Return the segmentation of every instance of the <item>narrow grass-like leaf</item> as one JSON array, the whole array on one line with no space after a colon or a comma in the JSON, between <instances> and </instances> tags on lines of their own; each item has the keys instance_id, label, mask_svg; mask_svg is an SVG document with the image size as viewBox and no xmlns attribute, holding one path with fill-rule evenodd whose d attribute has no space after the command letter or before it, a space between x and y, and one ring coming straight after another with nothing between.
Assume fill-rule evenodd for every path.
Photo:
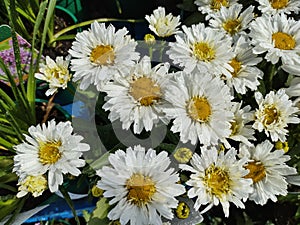
<instances>
[{"instance_id":1,"label":"narrow grass-like leaf","mask_svg":"<svg viewBox=\"0 0 300 225\"><path fill-rule=\"evenodd\" d=\"M11 28L11 32L13 47L15 60L16 64L16 68L20 87L21 87L22 95L25 96L25 89L24 85L22 69L21 64L20 48L19 45L15 28L16 21L17 15L15 3L15 0L10 0L10 9L8 12L10 23Z\"/></svg>"},{"instance_id":2,"label":"narrow grass-like leaf","mask_svg":"<svg viewBox=\"0 0 300 225\"><path fill-rule=\"evenodd\" d=\"M6 140L1 137L0 138L0 146L2 146L6 148L7 149L12 149L13 145L12 143Z\"/></svg>"},{"instance_id":3,"label":"narrow grass-like leaf","mask_svg":"<svg viewBox=\"0 0 300 225\"><path fill-rule=\"evenodd\" d=\"M42 21L47 7L47 2L45 1L40 4L40 6L39 11L37 17L34 27L33 34L31 50L32 54L30 65L29 75L28 79L27 88L27 98L29 102L31 114L33 117L32 119L34 124L36 122L35 111L35 104L36 80L34 76L34 73L38 70L39 62L40 61L43 49L43 45L39 50L39 53L36 57L35 44L37 35Z\"/></svg>"},{"instance_id":4,"label":"narrow grass-like leaf","mask_svg":"<svg viewBox=\"0 0 300 225\"><path fill-rule=\"evenodd\" d=\"M77 224L78 225L80 225L80 221L77 215L76 211L74 207L73 201L71 199L67 191L63 185L60 185L59 189L63 196L65 200L69 206L72 212L74 217Z\"/></svg>"}]
</instances>

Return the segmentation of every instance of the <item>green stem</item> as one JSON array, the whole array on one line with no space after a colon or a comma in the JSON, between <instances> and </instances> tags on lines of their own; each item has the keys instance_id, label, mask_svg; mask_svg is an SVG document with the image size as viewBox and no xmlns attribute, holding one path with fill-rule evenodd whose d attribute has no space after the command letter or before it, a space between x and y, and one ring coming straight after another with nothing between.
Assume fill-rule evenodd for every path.
<instances>
[{"instance_id":1,"label":"green stem","mask_svg":"<svg viewBox=\"0 0 300 225\"><path fill-rule=\"evenodd\" d=\"M53 37L49 42L49 44L51 44L56 41L59 37L66 33L75 29L83 27L91 24L96 21L100 23L111 22L127 22L131 23L144 22L144 20L142 19L125 19L107 18L102 18L98 19L85 21L71 26L69 26L62 30L56 33Z\"/></svg>"},{"instance_id":2,"label":"green stem","mask_svg":"<svg viewBox=\"0 0 300 225\"><path fill-rule=\"evenodd\" d=\"M268 81L267 81L269 86L268 88L267 86L268 90L272 90L273 82L273 78L276 73L277 70L276 65L276 64L271 64L268 77Z\"/></svg>"},{"instance_id":3,"label":"green stem","mask_svg":"<svg viewBox=\"0 0 300 225\"><path fill-rule=\"evenodd\" d=\"M75 211L74 205L67 191L63 185L60 185L59 189L66 201L70 208L72 212L74 217L77 224L78 225L80 225L80 221L77 215L76 210Z\"/></svg>"},{"instance_id":4,"label":"green stem","mask_svg":"<svg viewBox=\"0 0 300 225\"><path fill-rule=\"evenodd\" d=\"M53 102L56 92L51 97L47 103L46 108L46 112L43 118L42 123L46 123L47 120L51 111L55 104L54 102L53 104Z\"/></svg>"}]
</instances>

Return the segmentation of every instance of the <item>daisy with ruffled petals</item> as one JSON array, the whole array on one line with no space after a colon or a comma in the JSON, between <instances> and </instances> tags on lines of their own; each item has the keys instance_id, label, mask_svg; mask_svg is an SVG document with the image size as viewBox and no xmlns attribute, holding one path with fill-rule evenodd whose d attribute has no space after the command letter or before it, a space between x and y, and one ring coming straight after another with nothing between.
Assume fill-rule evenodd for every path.
<instances>
[{"instance_id":1,"label":"daisy with ruffled petals","mask_svg":"<svg viewBox=\"0 0 300 225\"><path fill-rule=\"evenodd\" d=\"M64 60L63 57L56 57L55 61L48 56L46 56L46 60L45 64L41 64L40 66L39 73L35 73L35 77L41 80L43 80L49 83L49 88L45 93L47 96L52 95L60 88L64 89L67 88L67 84L70 80L71 79L71 75L68 68L69 64L69 60Z\"/></svg>"},{"instance_id":2,"label":"daisy with ruffled petals","mask_svg":"<svg viewBox=\"0 0 300 225\"><path fill-rule=\"evenodd\" d=\"M14 170L21 179L27 176L32 176L47 175L49 188L51 192L55 192L58 190L58 186L63 183L63 174L69 173L74 176L78 176L82 172L77 168L85 166L85 160L80 158L84 152L90 149L89 145L81 142L83 136L72 134L73 130L70 122L61 122L57 124L53 119L46 124L34 126L32 126L28 129L29 135L25 135L26 140L22 143L15 146L16 154L14 157Z\"/></svg>"},{"instance_id":3,"label":"daisy with ruffled petals","mask_svg":"<svg viewBox=\"0 0 300 225\"><path fill-rule=\"evenodd\" d=\"M263 205L267 203L268 199L272 200L274 202L278 201L276 195L280 195L284 196L287 195L287 187L288 183L286 177L286 176L293 175L297 174L297 169L290 167L285 163L290 159L290 156L284 154L284 150L276 150L272 151L274 146L267 140L254 147L245 146L241 146L239 156L244 158L247 157L247 162L244 167L250 171L244 178L251 178L253 182L253 186L254 190L249 196L249 200L253 200L257 204Z\"/></svg>"},{"instance_id":4,"label":"daisy with ruffled petals","mask_svg":"<svg viewBox=\"0 0 300 225\"><path fill-rule=\"evenodd\" d=\"M255 116L255 120L253 126L256 129L260 132L264 131L266 135L271 137L272 141L279 141L283 142L286 140L286 136L288 132L287 128L289 123L295 124L299 124L300 120L295 114L300 110L292 104L294 103L290 99L289 101L289 96L286 94L284 89L281 89L276 92L272 91L263 98L262 94L259 92L255 92L255 98L258 105L258 109L256 109Z\"/></svg>"},{"instance_id":5,"label":"daisy with ruffled petals","mask_svg":"<svg viewBox=\"0 0 300 225\"><path fill-rule=\"evenodd\" d=\"M298 0L255 0L260 4L258 7L259 10L264 14L275 14L282 13L291 14L291 12L294 12L296 15L300 10L300 1Z\"/></svg>"},{"instance_id":6,"label":"daisy with ruffled petals","mask_svg":"<svg viewBox=\"0 0 300 225\"><path fill-rule=\"evenodd\" d=\"M252 180L244 178L249 172L242 166L246 163L246 159L237 160L237 152L234 148L229 149L225 154L224 150L219 152L215 147L208 149L205 147L201 147L201 154L200 156L195 152L190 162L191 166L184 164L179 165L181 169L193 172L186 184L191 187L187 193L189 198L196 198L194 207L197 211L202 205L207 205L205 209L202 211L203 213L210 209L215 205L222 205L225 216L229 217L229 210L230 202L234 203L237 207L244 208L244 205L241 199L247 199L248 195L252 192Z\"/></svg>"},{"instance_id":7,"label":"daisy with ruffled petals","mask_svg":"<svg viewBox=\"0 0 300 225\"><path fill-rule=\"evenodd\" d=\"M257 57L257 55L252 53L253 47L249 43L245 36L241 36L235 43L233 47L233 50L235 54L235 57L231 59L229 63L234 70L231 74L231 76L224 76L226 83L230 88L235 90L238 94L246 94L248 88L254 92L260 84L259 79L262 79L263 75L263 71L262 71L255 66L262 61L262 57Z\"/></svg>"},{"instance_id":8,"label":"daisy with ruffled petals","mask_svg":"<svg viewBox=\"0 0 300 225\"><path fill-rule=\"evenodd\" d=\"M149 23L149 27L151 31L152 31L159 37L167 37L172 35L178 32L178 27L180 24L180 16L175 17L170 13L166 15L165 8L163 7L158 7L158 8L154 10L152 15L146 15L145 18Z\"/></svg>"},{"instance_id":9,"label":"daisy with ruffled petals","mask_svg":"<svg viewBox=\"0 0 300 225\"><path fill-rule=\"evenodd\" d=\"M174 172L174 168L168 168L171 162L166 151L157 154L155 150L151 149L147 150L139 145L127 148L126 151L121 150L117 150L114 154L110 154L108 158L111 166L105 166L101 169L96 171L98 176L101 178L97 185L100 189L104 190L103 196L110 199L109 204L113 206L106 217L112 220L119 220L122 225L130 224L131 225L150 225L148 224L162 225L162 217L171 220L174 216L172 210L177 208L178 201L175 197L184 193L185 189L183 185L176 183L180 180L178 174Z\"/></svg>"},{"instance_id":10,"label":"daisy with ruffled petals","mask_svg":"<svg viewBox=\"0 0 300 225\"><path fill-rule=\"evenodd\" d=\"M162 109L169 104L164 100L164 94L166 87L168 84L169 74L168 76L169 64L167 63L162 63L152 68L150 58L146 55L133 68L129 76L125 77L121 77L107 84L103 89L107 94L103 108L110 111L109 118L112 121L119 119L121 120L123 129L129 129L132 124L134 133L140 133L144 129L147 131L151 131L154 125L161 121L167 124L169 121L164 113Z\"/></svg>"},{"instance_id":11,"label":"daisy with ruffled petals","mask_svg":"<svg viewBox=\"0 0 300 225\"><path fill-rule=\"evenodd\" d=\"M222 32L213 29L209 27L205 27L204 23L199 23L201 24L193 25L190 27L182 26L183 33L175 36L176 42L169 43L170 48L167 53L174 63L179 65L188 73L196 69L204 73L208 73L218 75L225 74L229 76L231 74L227 71L233 69L228 63L231 58L233 58L234 54L232 51L231 44L232 42L231 37L227 36Z\"/></svg>"},{"instance_id":12,"label":"daisy with ruffled petals","mask_svg":"<svg viewBox=\"0 0 300 225\"><path fill-rule=\"evenodd\" d=\"M208 16L217 12L221 9L222 5L224 7L229 7L238 2L236 1L238 0L195 0L194 2L198 7L198 11L202 12L203 13L208 14Z\"/></svg>"},{"instance_id":13,"label":"daisy with ruffled petals","mask_svg":"<svg viewBox=\"0 0 300 225\"><path fill-rule=\"evenodd\" d=\"M282 64L291 64L300 65L300 21L297 21L292 18L288 18L285 14L277 14L273 16L267 15L260 17L251 22L250 27L251 31L249 35L252 39L252 43L254 46L253 52L256 54L261 54L266 52L265 59L275 65L281 58Z\"/></svg>"},{"instance_id":14,"label":"daisy with ruffled petals","mask_svg":"<svg viewBox=\"0 0 300 225\"><path fill-rule=\"evenodd\" d=\"M35 197L42 195L42 193L46 190L48 186L46 177L43 175L32 176L30 175L23 178L20 178L18 184L19 185L18 190L19 191L16 196L19 198L20 198L30 193Z\"/></svg>"},{"instance_id":15,"label":"daisy with ruffled petals","mask_svg":"<svg viewBox=\"0 0 300 225\"><path fill-rule=\"evenodd\" d=\"M128 74L135 61L139 59L139 54L135 50L137 44L128 34L127 36L128 31L126 28L120 29L116 31L115 27L110 24L107 28L104 23L99 23L95 21L91 26L90 30L86 30L80 33L77 33L76 37L69 52L73 58L71 61L71 69L75 72L74 74L73 81L81 80L80 88L84 90L88 88L89 85L95 85L100 92L104 84L115 76L124 76Z\"/></svg>"},{"instance_id":16,"label":"daisy with ruffled petals","mask_svg":"<svg viewBox=\"0 0 300 225\"><path fill-rule=\"evenodd\" d=\"M209 21L209 25L214 28L222 30L228 34L229 35L234 37L242 34L246 34L244 30L248 28L249 23L253 20L254 16L253 12L254 8L253 6L250 6L246 9L242 11L242 7L244 7L240 4L235 4L227 8L226 7L222 7L219 9L221 10L216 13L211 15L212 17Z\"/></svg>"},{"instance_id":17,"label":"daisy with ruffled petals","mask_svg":"<svg viewBox=\"0 0 300 225\"><path fill-rule=\"evenodd\" d=\"M174 119L171 131L180 133L180 140L184 143L191 141L192 144L196 144L199 139L201 144L207 145L218 144L219 140L229 137L231 133L230 129L231 125L230 121L233 119L233 114L229 109L232 97L230 94L229 89L219 77L214 77L209 74L196 73L188 74L184 72L179 72L174 75L174 80L170 81L166 91L165 98L172 104L172 108L166 108L165 111L167 115Z\"/></svg>"}]
</instances>

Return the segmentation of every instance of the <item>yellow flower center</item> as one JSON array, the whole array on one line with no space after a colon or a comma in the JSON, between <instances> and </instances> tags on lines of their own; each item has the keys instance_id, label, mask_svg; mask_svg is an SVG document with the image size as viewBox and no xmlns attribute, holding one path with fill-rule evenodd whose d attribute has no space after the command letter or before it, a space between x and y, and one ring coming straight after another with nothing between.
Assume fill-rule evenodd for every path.
<instances>
[{"instance_id":1,"label":"yellow flower center","mask_svg":"<svg viewBox=\"0 0 300 225\"><path fill-rule=\"evenodd\" d=\"M275 9L281 9L285 8L288 4L289 0L269 0L271 4L271 6Z\"/></svg>"},{"instance_id":2,"label":"yellow flower center","mask_svg":"<svg viewBox=\"0 0 300 225\"><path fill-rule=\"evenodd\" d=\"M215 10L219 10L221 7L222 6L226 6L224 7L228 6L228 0L212 0L211 3L211 9Z\"/></svg>"},{"instance_id":3,"label":"yellow flower center","mask_svg":"<svg viewBox=\"0 0 300 225\"><path fill-rule=\"evenodd\" d=\"M152 179L148 176L145 176L141 174L133 174L126 182L126 187L128 191L127 198L129 201L138 206L141 206L151 201L152 196L155 194L156 190L155 184Z\"/></svg>"},{"instance_id":4,"label":"yellow flower center","mask_svg":"<svg viewBox=\"0 0 300 225\"><path fill-rule=\"evenodd\" d=\"M235 58L234 59L233 58L229 64L234 70L235 71L231 72L232 76L234 77L238 77L238 74L241 69L242 63Z\"/></svg>"},{"instance_id":5,"label":"yellow flower center","mask_svg":"<svg viewBox=\"0 0 300 225\"><path fill-rule=\"evenodd\" d=\"M205 97L197 97L199 96L191 98L187 105L187 111L189 115L193 120L201 122L206 122L209 120L211 113L211 107L209 103Z\"/></svg>"},{"instance_id":6,"label":"yellow flower center","mask_svg":"<svg viewBox=\"0 0 300 225\"><path fill-rule=\"evenodd\" d=\"M231 131L232 131L230 136L233 136L237 134L239 130L239 123L238 125L237 121L232 121L231 124L231 129L230 127Z\"/></svg>"},{"instance_id":7,"label":"yellow flower center","mask_svg":"<svg viewBox=\"0 0 300 225\"><path fill-rule=\"evenodd\" d=\"M272 40L273 40L275 44L275 48L281 49L284 50L291 50L295 48L296 44L296 42L294 38L290 35L286 33L281 32L277 32L277 33L272 34Z\"/></svg>"},{"instance_id":8,"label":"yellow flower center","mask_svg":"<svg viewBox=\"0 0 300 225\"><path fill-rule=\"evenodd\" d=\"M181 147L183 148L179 148L175 151L174 156L174 158L180 163L185 163L189 162L189 161L192 157L193 153L189 148Z\"/></svg>"},{"instance_id":9,"label":"yellow flower center","mask_svg":"<svg viewBox=\"0 0 300 225\"><path fill-rule=\"evenodd\" d=\"M115 57L114 50L112 46L110 45L97 45L92 51L90 57L91 62L95 63L95 64L103 66L113 64Z\"/></svg>"},{"instance_id":10,"label":"yellow flower center","mask_svg":"<svg viewBox=\"0 0 300 225\"><path fill-rule=\"evenodd\" d=\"M273 123L278 121L280 116L280 114L275 106L271 105L264 107L264 115L263 124L265 125L269 125Z\"/></svg>"},{"instance_id":11,"label":"yellow flower center","mask_svg":"<svg viewBox=\"0 0 300 225\"><path fill-rule=\"evenodd\" d=\"M139 101L142 106L149 106L158 101L162 95L161 92L160 88L154 81L147 77L140 77L133 81L130 85L129 93L135 100Z\"/></svg>"},{"instance_id":12,"label":"yellow flower center","mask_svg":"<svg viewBox=\"0 0 300 225\"><path fill-rule=\"evenodd\" d=\"M184 202L180 202L177 207L175 213L176 211L176 216L180 219L184 219L188 218L188 217L190 213L190 209L188 205Z\"/></svg>"},{"instance_id":13,"label":"yellow flower center","mask_svg":"<svg viewBox=\"0 0 300 225\"><path fill-rule=\"evenodd\" d=\"M260 162L259 162L253 161L255 162L250 162L244 167L249 170L249 173L243 178L251 178L253 181L253 183L256 183L260 181L266 177L266 171L264 165Z\"/></svg>"},{"instance_id":14,"label":"yellow flower center","mask_svg":"<svg viewBox=\"0 0 300 225\"><path fill-rule=\"evenodd\" d=\"M62 84L66 83L71 80L70 79L71 77L67 68L56 67L56 68L47 69L45 74L49 75L47 77L50 81L53 78L57 79L61 85Z\"/></svg>"},{"instance_id":15,"label":"yellow flower center","mask_svg":"<svg viewBox=\"0 0 300 225\"><path fill-rule=\"evenodd\" d=\"M229 193L230 189L230 178L228 172L223 169L219 167L217 167L213 164L205 170L205 176L203 179L204 182L207 187L207 191L212 195L214 195L221 199L222 195Z\"/></svg>"},{"instance_id":16,"label":"yellow flower center","mask_svg":"<svg viewBox=\"0 0 300 225\"><path fill-rule=\"evenodd\" d=\"M231 35L233 35L237 33L241 28L241 21L238 19L231 19L233 20L229 20L223 23L223 27L227 32L228 33Z\"/></svg>"},{"instance_id":17,"label":"yellow flower center","mask_svg":"<svg viewBox=\"0 0 300 225\"><path fill-rule=\"evenodd\" d=\"M38 155L41 163L44 165L49 164L53 164L55 163L61 158L62 154L59 149L62 143L60 142L62 141L54 141L52 142L46 142L40 143Z\"/></svg>"},{"instance_id":18,"label":"yellow flower center","mask_svg":"<svg viewBox=\"0 0 300 225\"><path fill-rule=\"evenodd\" d=\"M193 52L197 59L200 61L208 62L213 60L215 57L215 51L208 43L204 42L198 42L194 44L193 48Z\"/></svg>"}]
</instances>

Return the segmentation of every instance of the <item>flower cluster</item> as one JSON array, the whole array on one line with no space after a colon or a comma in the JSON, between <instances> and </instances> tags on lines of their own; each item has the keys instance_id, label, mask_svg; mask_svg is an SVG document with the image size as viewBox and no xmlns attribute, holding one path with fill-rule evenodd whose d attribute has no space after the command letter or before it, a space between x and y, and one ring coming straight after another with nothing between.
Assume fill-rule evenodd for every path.
<instances>
[{"instance_id":1,"label":"flower cluster","mask_svg":"<svg viewBox=\"0 0 300 225\"><path fill-rule=\"evenodd\" d=\"M16 63L15 59L14 50L12 44L12 40L8 38L6 48L1 50L0 52L0 56L5 64L8 65L10 72L15 79L17 84L19 83L17 73ZM32 54L30 50L31 46L28 42L18 35L17 38L19 44L20 52L20 56L23 74L23 79L26 80L28 76L30 62ZM5 73L1 68L0 70L0 81L5 83L9 85L10 84L5 75Z\"/></svg>"}]
</instances>

